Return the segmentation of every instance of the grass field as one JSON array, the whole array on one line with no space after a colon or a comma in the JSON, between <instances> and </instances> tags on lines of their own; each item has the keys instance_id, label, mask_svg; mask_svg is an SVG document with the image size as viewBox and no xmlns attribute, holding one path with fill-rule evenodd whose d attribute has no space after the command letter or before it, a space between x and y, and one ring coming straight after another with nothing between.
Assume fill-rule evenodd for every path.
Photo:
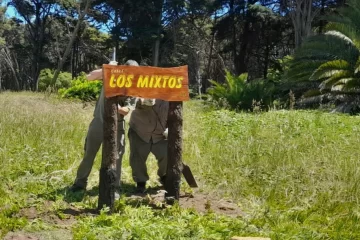
<instances>
[{"instance_id":1,"label":"grass field","mask_svg":"<svg viewBox=\"0 0 360 240\"><path fill-rule=\"evenodd\" d=\"M191 209L185 210L177 206L155 211L146 204L134 205L124 198L116 203L117 213L110 216L104 212L100 215L82 214L70 219L66 210L91 209L97 207L97 195L90 192L81 197L68 193L66 189L72 182L83 152L83 143L94 106L46 97L42 93L0 93L0 237L11 231L31 232L42 239L228 239L233 235L263 236L275 239L360 239L360 162L359 138L360 134L360 117L312 111L273 111L258 114L236 113L224 110L214 110L198 101L186 102L184 106L184 148L183 159L189 164L200 183L200 189L193 194L209 194L220 199L231 199L237 203L243 214L235 218L220 215L213 212L199 213ZM89 184L89 189L96 188L98 181L98 171L101 157L99 153ZM127 151L124 157L123 181L127 184L132 184ZM156 185L156 163L152 160L148 163L151 179L149 186ZM28 211L37 211L33 217ZM49 220L49 216L59 220Z\"/></svg>"}]
</instances>

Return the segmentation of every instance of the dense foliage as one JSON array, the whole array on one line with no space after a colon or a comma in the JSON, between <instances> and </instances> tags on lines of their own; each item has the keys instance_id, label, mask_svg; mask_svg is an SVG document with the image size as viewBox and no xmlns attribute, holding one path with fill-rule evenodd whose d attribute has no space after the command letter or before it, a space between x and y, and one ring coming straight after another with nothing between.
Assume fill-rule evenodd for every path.
<instances>
[{"instance_id":1,"label":"dense foliage","mask_svg":"<svg viewBox=\"0 0 360 240\"><path fill-rule=\"evenodd\" d=\"M254 0L211 0L201 1L193 0L187 1L141 0L137 1L127 0L116 1L112 0L21 1L15 0L1 1L0 18L0 50L2 54L0 60L0 89L21 90L25 89L42 90L44 85L40 81L41 70L50 69L57 72L50 83L51 87L56 89L58 72L69 72L74 79L82 72L89 72L107 61L114 46L117 52L117 60L120 64L130 58L146 65L172 66L189 65L190 88L196 93L204 93L211 86L210 79L219 84L226 83L226 70L235 76L247 73L249 83L255 79L265 79L253 84L259 87L271 77L271 69L279 69L279 60L291 54L311 35L323 33L329 29L328 20L324 20L324 16L331 14L345 15L337 9L346 3L342 0L302 0L303 4L298 4L294 1ZM287 95L290 89L294 90L294 85L278 84L282 88L275 91L283 96ZM251 98L257 100L259 95L263 94L263 90L258 90ZM306 87L298 93L303 94L310 87ZM243 109L249 108L248 103Z\"/></svg>"},{"instance_id":2,"label":"dense foliage","mask_svg":"<svg viewBox=\"0 0 360 240\"><path fill-rule=\"evenodd\" d=\"M287 76L289 81L296 84L310 82L305 96L312 97L315 95L323 95L328 93L332 95L352 96L345 99L345 101L353 101L358 99L360 91L360 27L359 22L360 2L352 0L348 2L348 7L340 8L337 14L333 14L327 17L329 22L325 27L325 33L310 37L304 43L294 54L294 60L291 65ZM313 84L311 82L315 83L315 89Z\"/></svg>"},{"instance_id":3,"label":"dense foliage","mask_svg":"<svg viewBox=\"0 0 360 240\"><path fill-rule=\"evenodd\" d=\"M220 84L212 80L211 83L215 86L212 88L210 88L208 92L214 99L216 101L224 107L228 106L233 109L243 110L247 111L251 111L255 110L259 108L264 110L272 104L272 100L274 92L274 83L272 82L261 80L255 80L248 82L247 80L248 74L242 74L238 77L234 76L227 72L226 75L226 84Z\"/></svg>"},{"instance_id":4,"label":"dense foliage","mask_svg":"<svg viewBox=\"0 0 360 240\"><path fill-rule=\"evenodd\" d=\"M61 88L68 88L71 84L71 80L72 78L71 73L63 72L60 73L54 85L54 86L51 85L54 74L54 72L50 69L44 69L40 72L39 79L39 91L44 91L50 88L54 87L57 90Z\"/></svg>"},{"instance_id":5,"label":"dense foliage","mask_svg":"<svg viewBox=\"0 0 360 240\"><path fill-rule=\"evenodd\" d=\"M86 75L83 73L76 78L77 79L72 80L69 88L62 88L59 90L59 94L62 98L75 99L79 99L83 101L95 101L98 97L100 93L102 86L102 82L100 81L87 81Z\"/></svg>"},{"instance_id":6,"label":"dense foliage","mask_svg":"<svg viewBox=\"0 0 360 240\"><path fill-rule=\"evenodd\" d=\"M289 239L360 239L360 190L359 151L360 117L309 110L287 111L296 108L318 108L358 114L360 109L360 0L354 0L72 0L0 0L0 183L0 238L12 233L52 239L226 239L235 236L263 236L278 240ZM79 193L68 192L68 187L74 179L76 169L82 157L84 139L93 111L93 105L72 100L92 101L98 98L102 85L100 81L87 81L85 74L109 61L114 47L117 53L117 60L120 64L131 58L143 65L170 66L188 65L191 96L197 95L215 104L205 104L199 100L191 100L184 103L183 159L190 165L200 186L200 190L191 190L183 182L180 188L192 196L211 196L212 201L233 200L242 211L235 216L219 215L207 200L204 212L156 203L150 195L136 200L128 198L134 185L128 161L128 144L124 156L122 197L116 201L115 213L109 215L106 208L96 215L92 214L97 204L100 156L96 160L89 182L87 191ZM149 186L157 188L156 163L150 156L149 167ZM50 94L2 91L57 91L59 97Z\"/></svg>"}]
</instances>

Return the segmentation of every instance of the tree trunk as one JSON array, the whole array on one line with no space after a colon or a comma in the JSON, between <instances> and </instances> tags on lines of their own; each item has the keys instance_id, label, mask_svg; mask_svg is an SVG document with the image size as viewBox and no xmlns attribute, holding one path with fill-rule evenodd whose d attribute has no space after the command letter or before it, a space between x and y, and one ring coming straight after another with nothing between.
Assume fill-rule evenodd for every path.
<instances>
[{"instance_id":1,"label":"tree trunk","mask_svg":"<svg viewBox=\"0 0 360 240\"><path fill-rule=\"evenodd\" d=\"M319 28L319 34L322 34L326 23L324 19L321 19L319 25L320 25ZM325 15L325 0L321 0L321 6L320 15L323 16Z\"/></svg>"},{"instance_id":2,"label":"tree trunk","mask_svg":"<svg viewBox=\"0 0 360 240\"><path fill-rule=\"evenodd\" d=\"M45 34L47 18L49 16L45 16L41 17L40 9L42 8L42 4L43 3L39 2L36 4L36 16L35 20L37 28L35 35L37 36L34 43L35 49L35 56L34 60L35 64L34 63L33 78L34 84L33 89L34 91L38 91L38 87L39 81L38 77L39 77L41 69L41 62L43 54L43 51L45 43Z\"/></svg>"},{"instance_id":3,"label":"tree trunk","mask_svg":"<svg viewBox=\"0 0 360 240\"><path fill-rule=\"evenodd\" d=\"M198 93L201 99L201 94L202 82L200 69L201 65L200 60L200 51L195 51L195 60L196 64L195 69L195 74L196 82L198 86Z\"/></svg>"},{"instance_id":4,"label":"tree trunk","mask_svg":"<svg viewBox=\"0 0 360 240\"><path fill-rule=\"evenodd\" d=\"M250 24L249 19L246 19L245 22L240 50L239 55L238 54L235 58L235 63L236 74L241 74L247 72L247 64L246 60L247 54L248 42L250 31Z\"/></svg>"},{"instance_id":5,"label":"tree trunk","mask_svg":"<svg viewBox=\"0 0 360 240\"><path fill-rule=\"evenodd\" d=\"M32 39L33 51L31 70L32 85L31 87L33 91L38 91L38 79L40 71L40 56L42 56L42 50L41 52L43 42L41 38L42 34L40 33L42 28L41 29L41 24L45 24L45 22L41 23L41 18L40 9L41 5L37 4L35 4L35 25L33 33L34 37Z\"/></svg>"},{"instance_id":6,"label":"tree trunk","mask_svg":"<svg viewBox=\"0 0 360 240\"><path fill-rule=\"evenodd\" d=\"M270 47L267 43L267 45L265 49L264 63L263 74L263 78L266 79L267 79L268 69L270 57Z\"/></svg>"},{"instance_id":7,"label":"tree trunk","mask_svg":"<svg viewBox=\"0 0 360 240\"><path fill-rule=\"evenodd\" d=\"M120 37L120 31L118 26L120 21L120 14L119 9L115 9L115 13L114 22L115 28L116 30L114 34L115 49L115 53L119 53L120 51L120 45L119 41ZM118 59L111 59L118 62L119 62Z\"/></svg>"},{"instance_id":8,"label":"tree trunk","mask_svg":"<svg viewBox=\"0 0 360 240\"><path fill-rule=\"evenodd\" d=\"M76 44L75 55L75 75L77 76L79 72L80 67L79 58L80 51L79 50L79 43Z\"/></svg>"},{"instance_id":9,"label":"tree trunk","mask_svg":"<svg viewBox=\"0 0 360 240\"><path fill-rule=\"evenodd\" d=\"M251 26L252 16L249 8L251 4L252 6L256 1L252 0L252 1L249 0L246 5L245 10L244 8L245 14L245 19L244 28L243 28L241 41L239 53L235 58L234 64L235 66L236 74L240 75L241 74L247 72L248 72L248 47L250 40L251 30Z\"/></svg>"},{"instance_id":10,"label":"tree trunk","mask_svg":"<svg viewBox=\"0 0 360 240\"><path fill-rule=\"evenodd\" d=\"M168 159L166 179L165 186L166 193L165 194L165 199L168 204L173 204L174 202L179 200L180 194L180 184L183 165L182 164L182 126L183 122L182 115L182 102L175 101L177 102L169 102L168 125L169 132L168 137Z\"/></svg>"},{"instance_id":11,"label":"tree trunk","mask_svg":"<svg viewBox=\"0 0 360 240\"><path fill-rule=\"evenodd\" d=\"M87 13L88 9L90 5L91 0L86 0L85 7L84 11L81 13L80 14L78 21L73 32L70 40L63 55L63 56L59 62L58 66L55 72L52 80L51 83L52 86L55 86L56 81L65 62L70 52L74 42L77 36L78 32L80 28L81 23L82 23L84 18Z\"/></svg>"},{"instance_id":12,"label":"tree trunk","mask_svg":"<svg viewBox=\"0 0 360 240\"><path fill-rule=\"evenodd\" d=\"M3 53L3 54L5 61L9 67L13 75L14 83L15 84L14 89L17 91L21 90L20 89L19 79L18 74L19 76L18 69L15 69L15 64L11 56L10 50L6 47L0 51L4 52ZM16 59L15 60L16 62Z\"/></svg>"},{"instance_id":13,"label":"tree trunk","mask_svg":"<svg viewBox=\"0 0 360 240\"><path fill-rule=\"evenodd\" d=\"M158 11L157 27L156 38L154 45L153 58L153 66L158 66L159 64L160 47L161 35L162 21L161 23L163 10L164 0L160 0L160 5L158 9L159 13Z\"/></svg>"},{"instance_id":14,"label":"tree trunk","mask_svg":"<svg viewBox=\"0 0 360 240\"><path fill-rule=\"evenodd\" d=\"M30 86L32 90L37 91L38 89L38 79L41 67L42 60L43 54L45 35L49 18L49 15L53 13L51 10L53 5L56 4L54 1L27 1L31 8L25 8L23 6L22 2L26 1L11 1L17 12L22 17L26 24L24 25L28 31L29 35L29 40L31 43L31 56L30 69L28 73L30 81ZM31 9L32 13L33 14L29 14L29 9ZM27 84L22 83L21 86L26 86ZM22 77L18 80L21 81Z\"/></svg>"},{"instance_id":15,"label":"tree trunk","mask_svg":"<svg viewBox=\"0 0 360 240\"><path fill-rule=\"evenodd\" d=\"M2 67L2 62L0 62L0 93L2 90L2 69L3 65Z\"/></svg>"},{"instance_id":16,"label":"tree trunk","mask_svg":"<svg viewBox=\"0 0 360 240\"><path fill-rule=\"evenodd\" d=\"M72 78L75 78L77 76L76 73L76 47L78 43L78 39L74 44L72 48L71 59L71 68Z\"/></svg>"},{"instance_id":17,"label":"tree trunk","mask_svg":"<svg viewBox=\"0 0 360 240\"><path fill-rule=\"evenodd\" d=\"M311 30L312 22L314 18L318 13L320 9L313 10L312 6L313 2L313 0L299 0L295 1L283 0L289 9L290 14L294 29L295 39L295 48L297 48L302 44L303 40L311 34Z\"/></svg>"},{"instance_id":18,"label":"tree trunk","mask_svg":"<svg viewBox=\"0 0 360 240\"><path fill-rule=\"evenodd\" d=\"M209 82L211 69L210 70L211 66L213 53L214 44L215 40L216 32L213 28L212 31L211 41L210 44L209 57L207 65L206 72L205 81L203 81L201 86L199 86L199 95L201 94L201 90L203 90L203 92L206 92L206 90L209 84L208 84ZM214 26L217 24L217 12L215 12L213 27Z\"/></svg>"},{"instance_id":19,"label":"tree trunk","mask_svg":"<svg viewBox=\"0 0 360 240\"><path fill-rule=\"evenodd\" d=\"M110 213L114 207L115 195L116 173L117 144L117 97L112 97L110 98L105 98L104 105L103 139L102 154L102 161L100 170L99 187L98 210L102 209L105 206L110 208Z\"/></svg>"},{"instance_id":20,"label":"tree trunk","mask_svg":"<svg viewBox=\"0 0 360 240\"><path fill-rule=\"evenodd\" d=\"M232 52L233 62L236 70L237 64L237 49L236 26L235 15L235 11L234 0L230 0L229 7L229 11L231 22L232 41Z\"/></svg>"}]
</instances>

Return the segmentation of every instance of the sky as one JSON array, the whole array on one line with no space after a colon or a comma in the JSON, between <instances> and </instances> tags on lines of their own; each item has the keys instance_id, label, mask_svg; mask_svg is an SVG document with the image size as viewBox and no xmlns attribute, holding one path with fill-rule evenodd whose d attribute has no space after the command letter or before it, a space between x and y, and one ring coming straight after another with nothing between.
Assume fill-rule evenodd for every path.
<instances>
[{"instance_id":1,"label":"sky","mask_svg":"<svg viewBox=\"0 0 360 240\"><path fill-rule=\"evenodd\" d=\"M10 18L15 16L17 14L15 8L11 6L8 6L7 9L6 14L5 12L6 16L6 17ZM107 26L102 26L99 30L105 33L109 31L106 27ZM6 1L4 4L4 2L0 5L5 6L6 6ZM1 0L0 1L1 3Z\"/></svg>"},{"instance_id":2,"label":"sky","mask_svg":"<svg viewBox=\"0 0 360 240\"><path fill-rule=\"evenodd\" d=\"M13 7L9 6L10 7L7 7L6 15L7 17L11 17L15 16L16 12L15 14L15 9ZM7 5L3 3L2 5L5 6L3 5Z\"/></svg>"}]
</instances>

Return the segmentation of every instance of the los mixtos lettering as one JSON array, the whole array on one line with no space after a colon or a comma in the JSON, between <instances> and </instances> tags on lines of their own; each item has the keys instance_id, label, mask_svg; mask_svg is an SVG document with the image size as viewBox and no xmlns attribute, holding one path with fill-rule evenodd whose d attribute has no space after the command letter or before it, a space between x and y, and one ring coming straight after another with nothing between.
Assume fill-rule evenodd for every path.
<instances>
[{"instance_id":1,"label":"los mixtos lettering","mask_svg":"<svg viewBox=\"0 0 360 240\"><path fill-rule=\"evenodd\" d=\"M135 87L133 84L135 83L137 88L172 88L170 89L177 88L182 88L182 83L184 78L180 76L158 75L138 75L136 80L134 74L130 74L128 75L124 74L116 75L112 73L109 82L109 86L112 88L128 88Z\"/></svg>"}]
</instances>

